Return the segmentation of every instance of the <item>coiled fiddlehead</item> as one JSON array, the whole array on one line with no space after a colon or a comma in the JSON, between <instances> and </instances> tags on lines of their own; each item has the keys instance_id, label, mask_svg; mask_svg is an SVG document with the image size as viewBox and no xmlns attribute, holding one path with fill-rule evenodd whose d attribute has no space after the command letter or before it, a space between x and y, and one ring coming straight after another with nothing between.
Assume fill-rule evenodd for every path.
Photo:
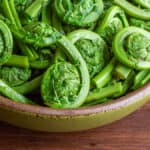
<instances>
[{"instance_id":1,"label":"coiled fiddlehead","mask_svg":"<svg viewBox=\"0 0 150 150\"><path fill-rule=\"evenodd\" d=\"M147 31L140 28L134 27L128 27L126 28L125 28L118 33L114 39L113 44L113 50L114 54L120 62L132 68L139 69L150 69L150 33Z\"/></svg>"},{"instance_id":2,"label":"coiled fiddlehead","mask_svg":"<svg viewBox=\"0 0 150 150\"><path fill-rule=\"evenodd\" d=\"M13 0L1 0L1 2L0 6L3 11L3 14L5 17L2 17L4 21L5 19L10 28L11 32L13 32L14 28L16 33L17 31L22 29L23 28L21 24L21 22L18 15L17 10L16 12L15 1ZM18 43L19 47L21 50L23 54L28 56L30 60L32 60L36 59L36 55L33 49L31 50L28 46L23 43L25 42L21 42L19 41ZM8 18L5 18L6 16Z\"/></svg>"},{"instance_id":3,"label":"coiled fiddlehead","mask_svg":"<svg viewBox=\"0 0 150 150\"><path fill-rule=\"evenodd\" d=\"M92 78L97 74L97 73L101 71L104 66L106 59L108 53L107 49L106 44L102 38L97 34L91 31L85 30L77 30L68 34L68 36L67 36L69 39L77 48L86 62L87 64L91 79Z\"/></svg>"},{"instance_id":4,"label":"coiled fiddlehead","mask_svg":"<svg viewBox=\"0 0 150 150\"><path fill-rule=\"evenodd\" d=\"M69 63L65 62L60 62L51 66L47 71L44 77L43 82L43 93L45 101L44 103L47 105L55 105L55 103L61 104L61 105L69 103L75 99L78 92L80 88L80 76L78 71L75 66ZM52 104L50 104L49 100L52 100ZM50 91L50 95L49 93Z\"/></svg>"},{"instance_id":5,"label":"coiled fiddlehead","mask_svg":"<svg viewBox=\"0 0 150 150\"><path fill-rule=\"evenodd\" d=\"M119 7L117 6L113 6L111 7L107 10L103 20L100 23L96 29L96 32L102 37L109 43L110 43L113 38L113 37L118 31L127 26L128 26L128 22L125 15L123 10Z\"/></svg>"},{"instance_id":6,"label":"coiled fiddlehead","mask_svg":"<svg viewBox=\"0 0 150 150\"><path fill-rule=\"evenodd\" d=\"M30 69L26 69L15 67L10 67L2 66L0 69L0 78L6 82L7 83L9 84L7 85L13 86L17 86L27 81L31 76L31 71Z\"/></svg>"},{"instance_id":7,"label":"coiled fiddlehead","mask_svg":"<svg viewBox=\"0 0 150 150\"><path fill-rule=\"evenodd\" d=\"M11 56L12 55L13 47L13 40L12 35L9 28L8 27L1 19L0 21L0 65L1 65L7 62Z\"/></svg>"},{"instance_id":8,"label":"coiled fiddlehead","mask_svg":"<svg viewBox=\"0 0 150 150\"><path fill-rule=\"evenodd\" d=\"M114 0L114 3L118 5L125 10L125 11L128 15L139 19L146 20L150 20L150 10L145 7L146 5L147 7L147 3L149 6L150 2L148 0L144 1L145 0L134 0L134 2L135 2L145 8L139 8L139 7L134 5L130 2L129 2L126 0Z\"/></svg>"},{"instance_id":9,"label":"coiled fiddlehead","mask_svg":"<svg viewBox=\"0 0 150 150\"><path fill-rule=\"evenodd\" d=\"M27 44L33 45L35 47L41 47L50 46L52 44L56 43L59 38L60 40L61 35L56 29L52 27L45 23L41 22L35 22L37 23L32 23L24 27L24 29L16 30L14 27L12 30L13 33L16 38Z\"/></svg>"},{"instance_id":10,"label":"coiled fiddlehead","mask_svg":"<svg viewBox=\"0 0 150 150\"><path fill-rule=\"evenodd\" d=\"M70 64L66 62L59 62L50 67L46 73L43 78L41 89L42 97L46 105L56 108L76 108L82 105L84 102L88 94L89 90L90 80L88 70L85 62L80 54L76 48L67 38L63 36L58 42L58 45L63 52L67 55L72 64ZM62 91L62 87L66 89ZM52 83L51 85L48 83Z\"/></svg>"},{"instance_id":11,"label":"coiled fiddlehead","mask_svg":"<svg viewBox=\"0 0 150 150\"><path fill-rule=\"evenodd\" d=\"M65 23L82 27L84 26L88 26L92 23L96 21L98 21L97 20L101 14L103 10L103 1L101 0L72 0L74 1L68 0L55 0L54 5L55 3L55 8L58 15Z\"/></svg>"},{"instance_id":12,"label":"coiled fiddlehead","mask_svg":"<svg viewBox=\"0 0 150 150\"><path fill-rule=\"evenodd\" d=\"M9 98L13 100L14 101L27 104L37 104L33 102L29 99L25 97L19 93L14 90L14 89L7 85L4 81L0 79L0 93Z\"/></svg>"}]
</instances>

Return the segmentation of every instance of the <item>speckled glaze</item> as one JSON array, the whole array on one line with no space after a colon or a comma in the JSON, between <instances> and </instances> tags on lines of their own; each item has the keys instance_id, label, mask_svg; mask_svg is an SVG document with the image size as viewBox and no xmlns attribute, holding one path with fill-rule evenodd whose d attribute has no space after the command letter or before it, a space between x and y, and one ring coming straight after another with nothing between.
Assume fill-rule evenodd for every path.
<instances>
[{"instance_id":1,"label":"speckled glaze","mask_svg":"<svg viewBox=\"0 0 150 150\"><path fill-rule=\"evenodd\" d=\"M68 132L85 130L98 127L104 125L108 124L116 120L118 120L130 114L143 105L149 100L150 100L150 83L142 87L142 88L130 93L127 95L108 103L94 106L90 107L75 109L53 109L45 107L39 106L34 106L23 104L17 103L3 97L0 97L0 120L16 126L30 129L34 130L52 132Z\"/></svg>"}]
</instances>

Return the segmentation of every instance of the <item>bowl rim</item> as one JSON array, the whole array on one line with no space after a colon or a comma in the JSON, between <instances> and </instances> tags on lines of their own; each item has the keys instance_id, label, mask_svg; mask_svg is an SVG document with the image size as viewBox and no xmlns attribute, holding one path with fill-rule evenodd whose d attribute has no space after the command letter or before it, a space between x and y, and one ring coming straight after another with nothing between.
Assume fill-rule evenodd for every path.
<instances>
[{"instance_id":1,"label":"bowl rim","mask_svg":"<svg viewBox=\"0 0 150 150\"><path fill-rule=\"evenodd\" d=\"M20 103L13 101L3 96L0 96L0 109L3 108L7 109L21 112L30 113L35 115L46 116L78 116L89 115L98 113L111 111L115 109L119 109L122 107L124 107L137 102L145 97L150 90L150 82L142 87L127 94L126 95L108 102L101 104L97 104L99 105L85 107L73 109L56 109L44 106L33 105Z\"/></svg>"}]
</instances>

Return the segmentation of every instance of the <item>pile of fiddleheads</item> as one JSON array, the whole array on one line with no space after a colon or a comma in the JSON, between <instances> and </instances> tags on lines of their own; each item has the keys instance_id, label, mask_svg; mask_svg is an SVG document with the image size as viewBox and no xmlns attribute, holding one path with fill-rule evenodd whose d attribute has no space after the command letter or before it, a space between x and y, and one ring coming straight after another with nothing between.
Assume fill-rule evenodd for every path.
<instances>
[{"instance_id":1,"label":"pile of fiddleheads","mask_svg":"<svg viewBox=\"0 0 150 150\"><path fill-rule=\"evenodd\" d=\"M85 107L107 102L122 96L131 91L141 87L150 81L150 0L86 0L35 0L1 0L0 3L0 87L0 94L18 102L36 105L43 105L54 108L74 108ZM40 98L41 96L41 102L34 101L34 94Z\"/></svg>"}]
</instances>

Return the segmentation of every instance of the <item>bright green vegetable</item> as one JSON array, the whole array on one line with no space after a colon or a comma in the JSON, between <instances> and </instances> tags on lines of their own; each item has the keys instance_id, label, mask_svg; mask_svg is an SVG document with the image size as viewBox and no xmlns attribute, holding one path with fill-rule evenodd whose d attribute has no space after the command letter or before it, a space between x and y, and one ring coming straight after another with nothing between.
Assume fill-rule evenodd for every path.
<instances>
[{"instance_id":1,"label":"bright green vegetable","mask_svg":"<svg viewBox=\"0 0 150 150\"><path fill-rule=\"evenodd\" d=\"M3 81L0 79L0 93L9 98L17 102L19 102L29 104L36 104L30 100L17 92L9 86Z\"/></svg>"},{"instance_id":2,"label":"bright green vegetable","mask_svg":"<svg viewBox=\"0 0 150 150\"><path fill-rule=\"evenodd\" d=\"M128 67L121 64L117 64L119 65L115 66L115 69L114 67L113 73L118 80L120 79L124 80L128 78L129 75L132 71L132 69Z\"/></svg>"},{"instance_id":3,"label":"bright green vegetable","mask_svg":"<svg viewBox=\"0 0 150 150\"><path fill-rule=\"evenodd\" d=\"M35 48L40 47L44 47L49 46L55 43L56 43L57 40L60 39L61 35L55 28L53 28L47 24L42 22L36 22L29 24L26 26L25 27L23 31L23 29L21 30L12 29L12 31L15 37L16 38L27 44L33 45Z\"/></svg>"},{"instance_id":4,"label":"bright green vegetable","mask_svg":"<svg viewBox=\"0 0 150 150\"><path fill-rule=\"evenodd\" d=\"M97 88L100 88L104 86L111 80L112 76L112 72L114 68L115 59L113 58L103 70L93 78L93 81Z\"/></svg>"},{"instance_id":5,"label":"bright green vegetable","mask_svg":"<svg viewBox=\"0 0 150 150\"><path fill-rule=\"evenodd\" d=\"M76 30L76 31L69 33L67 37L68 37L71 42L75 45L81 54L82 56L85 60L90 74L91 78L94 77L97 73L101 71L104 66L106 60L107 49L106 44L102 38L98 35L95 33L91 31L85 30Z\"/></svg>"},{"instance_id":6,"label":"bright green vegetable","mask_svg":"<svg viewBox=\"0 0 150 150\"><path fill-rule=\"evenodd\" d=\"M133 0L133 2L141 6L141 7L148 8L149 10L150 6L150 0Z\"/></svg>"},{"instance_id":7,"label":"bright green vegetable","mask_svg":"<svg viewBox=\"0 0 150 150\"><path fill-rule=\"evenodd\" d=\"M13 40L12 35L8 26L1 20L0 21L0 65L1 65L7 62L10 58L12 54L13 48Z\"/></svg>"},{"instance_id":8,"label":"bright green vegetable","mask_svg":"<svg viewBox=\"0 0 150 150\"><path fill-rule=\"evenodd\" d=\"M120 30L123 29L123 28L128 26L128 22L125 15L123 11L120 7L116 6L113 6L109 8L106 12L104 18L100 23L96 29L96 32L109 43L111 43L111 40L116 33Z\"/></svg>"},{"instance_id":9,"label":"bright green vegetable","mask_svg":"<svg viewBox=\"0 0 150 150\"><path fill-rule=\"evenodd\" d=\"M6 67L4 66L0 68L0 79L4 80L8 85L13 86L17 86L27 81L31 76L31 71L30 69L26 69L15 67Z\"/></svg>"},{"instance_id":10,"label":"bright green vegetable","mask_svg":"<svg viewBox=\"0 0 150 150\"><path fill-rule=\"evenodd\" d=\"M79 75L78 72L73 66L68 64L69 63L61 62L62 63L58 64L58 68L60 65L60 69L57 68L57 64L55 64L47 70L47 71L43 79L41 90L44 101L48 106L51 106L57 108L75 108L81 106L84 102L89 91L90 80L88 70L85 62L80 54L76 48L68 39L63 36L58 42L59 45L65 54L66 53L69 58L74 65L77 66L77 67L79 71ZM53 81L54 78L55 80L55 84L52 85L55 87L52 88L57 90L60 88L62 89L63 85L63 80L66 85L66 89L68 89L68 92L64 94L65 98L64 99L62 95L60 98L60 100L55 101L55 99L51 99L51 91L50 91L46 89L50 88L48 83L52 81ZM56 68L56 72L58 72L58 77L56 77L56 80L54 77L51 79L52 74L50 73L55 74L55 66ZM74 79L76 84L74 84L72 86L72 81L70 84L69 78L74 81ZM75 87L77 89L79 89L74 92L73 92ZM57 70L62 71L60 74ZM62 77L62 78L59 82L58 78L61 78ZM56 98L58 92L56 90ZM65 79L67 75L68 79ZM63 74L67 74L66 75L62 76ZM73 74L69 76L69 74ZM57 86L61 86L59 88ZM54 72L50 71L53 70ZM55 86L57 87L56 89ZM62 96L62 100L61 98Z\"/></svg>"},{"instance_id":11,"label":"bright green vegetable","mask_svg":"<svg viewBox=\"0 0 150 150\"><path fill-rule=\"evenodd\" d=\"M121 82L119 82L113 85L109 85L103 88L97 89L93 91L91 91L87 97L86 102L97 100L105 98L112 97L113 95L121 92L123 87L122 86Z\"/></svg>"},{"instance_id":12,"label":"bright green vegetable","mask_svg":"<svg viewBox=\"0 0 150 150\"><path fill-rule=\"evenodd\" d=\"M15 55L14 53L10 58L5 64L5 65L9 66L13 66L25 68L29 68L29 61L27 56Z\"/></svg>"},{"instance_id":13,"label":"bright green vegetable","mask_svg":"<svg viewBox=\"0 0 150 150\"><path fill-rule=\"evenodd\" d=\"M139 7L134 5L130 2L129 2L126 0L114 0L114 3L118 5L125 10L126 13L130 16L144 20L150 20L150 10L148 9L139 8ZM149 5L150 3L149 4L148 0L146 0L144 3L144 0L135 0L140 6L141 2L143 3L142 6L146 5L147 7L147 1Z\"/></svg>"},{"instance_id":14,"label":"bright green vegetable","mask_svg":"<svg viewBox=\"0 0 150 150\"><path fill-rule=\"evenodd\" d=\"M129 91L130 91L133 84L135 75L135 71L132 70L128 75L126 79L122 82L122 90L113 96L116 97L121 96L125 94Z\"/></svg>"},{"instance_id":15,"label":"bright green vegetable","mask_svg":"<svg viewBox=\"0 0 150 150\"><path fill-rule=\"evenodd\" d=\"M34 97L32 101L24 96L32 98L33 94L40 99L35 102L48 107L63 109L68 108L72 109L77 108L91 106L111 101L141 87L150 81L150 0L144 0L69 0L0 0L0 94L9 98L14 101L29 104L35 104Z\"/></svg>"},{"instance_id":16,"label":"bright green vegetable","mask_svg":"<svg viewBox=\"0 0 150 150\"><path fill-rule=\"evenodd\" d=\"M146 21L137 19L135 18L131 18L129 21L131 25L139 27L144 29L150 32L150 21Z\"/></svg>"},{"instance_id":17,"label":"bright green vegetable","mask_svg":"<svg viewBox=\"0 0 150 150\"><path fill-rule=\"evenodd\" d=\"M143 70L139 72L138 72L134 79L134 83L132 88L135 89L136 89L142 86L146 83L144 80L146 79L147 80L146 78L149 76L150 72L150 70ZM148 80L149 80L149 79L148 78ZM143 83L144 81L144 84Z\"/></svg>"},{"instance_id":18,"label":"bright green vegetable","mask_svg":"<svg viewBox=\"0 0 150 150\"><path fill-rule=\"evenodd\" d=\"M30 81L26 82L25 83L18 86L14 87L14 91L15 89L18 93L23 94L27 94L32 92L38 88L40 87L42 79L43 79L43 74L39 76L38 76Z\"/></svg>"},{"instance_id":19,"label":"bright green vegetable","mask_svg":"<svg viewBox=\"0 0 150 150\"><path fill-rule=\"evenodd\" d=\"M14 0L15 6L16 9L19 14L21 13L22 15L22 11L23 11L35 0Z\"/></svg>"},{"instance_id":20,"label":"bright green vegetable","mask_svg":"<svg viewBox=\"0 0 150 150\"><path fill-rule=\"evenodd\" d=\"M96 22L99 17L101 14L103 10L103 1L101 0L79 0L75 1L67 0L55 0L54 3L56 11L58 15L65 23L73 25L80 26L82 27L91 25L91 23Z\"/></svg>"},{"instance_id":21,"label":"bright green vegetable","mask_svg":"<svg viewBox=\"0 0 150 150\"><path fill-rule=\"evenodd\" d=\"M41 18L42 22L49 24L50 26L51 24L51 17L50 19L51 15L51 12L49 8L50 8L51 4L51 2L49 2L49 4L47 6L43 7L42 8L41 16L42 20Z\"/></svg>"},{"instance_id":22,"label":"bright green vegetable","mask_svg":"<svg viewBox=\"0 0 150 150\"><path fill-rule=\"evenodd\" d=\"M16 10L15 5L15 1L13 0L2 0L1 3L0 7L1 7L4 13L4 16L8 18L7 24L8 23L11 30L11 32L14 27L15 29L16 30L20 30L21 26L22 27L20 19L19 21L19 16ZM36 59L36 56L33 49L30 48L22 42L22 43L19 42L18 44L23 53L24 54L28 56L29 58L29 59L33 60Z\"/></svg>"},{"instance_id":23,"label":"bright green vegetable","mask_svg":"<svg viewBox=\"0 0 150 150\"><path fill-rule=\"evenodd\" d=\"M69 105L76 99L76 95L77 95L80 88L80 76L77 69L71 64L69 63L60 62L53 65L49 68L44 76L42 84L42 91L43 99L45 100L44 103L49 106L58 107L63 107L63 105Z\"/></svg>"},{"instance_id":24,"label":"bright green vegetable","mask_svg":"<svg viewBox=\"0 0 150 150\"><path fill-rule=\"evenodd\" d=\"M114 39L113 44L113 50L114 54L119 61L124 64L132 68L137 69L150 69L150 52L149 54L150 46L150 34L148 31L135 27L129 27L125 28L118 33ZM126 42L127 43L125 47L124 42Z\"/></svg>"},{"instance_id":25,"label":"bright green vegetable","mask_svg":"<svg viewBox=\"0 0 150 150\"><path fill-rule=\"evenodd\" d=\"M34 20L38 20L38 16L39 18L41 11L42 13L42 8L45 7L46 7L46 4L47 6L49 0L36 0L32 2L24 11L24 18L26 19L23 19L24 24L28 24L28 23L33 21Z\"/></svg>"}]
</instances>

